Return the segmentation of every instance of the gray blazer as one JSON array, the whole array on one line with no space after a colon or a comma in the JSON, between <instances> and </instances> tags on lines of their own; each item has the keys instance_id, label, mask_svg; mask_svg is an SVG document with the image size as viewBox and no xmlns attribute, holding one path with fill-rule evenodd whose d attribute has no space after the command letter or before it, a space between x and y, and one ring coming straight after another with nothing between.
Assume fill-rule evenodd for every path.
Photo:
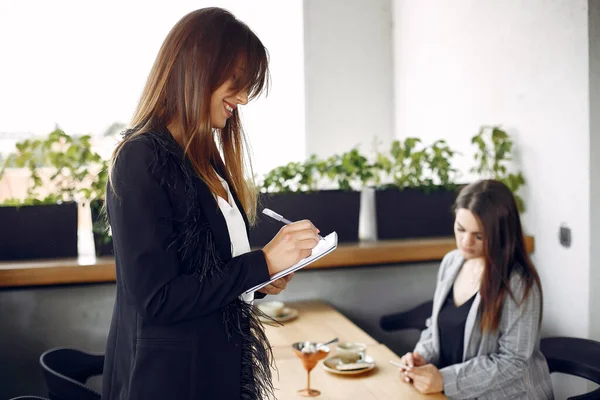
<instances>
[{"instance_id":1,"label":"gray blazer","mask_svg":"<svg viewBox=\"0 0 600 400\"><path fill-rule=\"evenodd\" d=\"M481 298L478 292L467 317L465 328L463 362L440 369L444 382L444 394L451 399L522 399L527 400L554 399L549 372L546 360L539 348L540 334L538 322L541 314L540 290L534 286L531 290L528 298L520 307L508 295L504 301L498 332L482 334L479 328L481 314L479 308ZM442 261L439 271L433 303L432 315L427 321L427 326L414 349L430 363L437 364L440 352L440 342L438 324L438 314L465 260L457 249L447 254ZM519 275L515 273L511 278L510 285L517 300L521 300L523 292Z\"/></svg>"}]
</instances>

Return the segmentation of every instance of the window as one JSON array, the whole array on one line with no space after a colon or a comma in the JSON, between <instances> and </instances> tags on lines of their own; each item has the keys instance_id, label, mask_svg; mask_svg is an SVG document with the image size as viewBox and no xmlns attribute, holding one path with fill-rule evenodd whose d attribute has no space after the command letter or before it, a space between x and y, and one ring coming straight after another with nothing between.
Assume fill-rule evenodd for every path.
<instances>
[{"instance_id":1,"label":"window","mask_svg":"<svg viewBox=\"0 0 600 400\"><path fill-rule=\"evenodd\" d=\"M254 30L269 50L271 59L272 90L267 98L262 97L244 108L242 113L253 154L255 173L263 173L276 166L290 161L303 159L305 154L303 19L302 0L286 1L267 0L257 1L182 1L152 5L144 1L104 2L98 6L85 2L40 0L31 2L0 2L0 53L3 59L0 76L0 155L11 151L17 141L27 136L48 134L57 124L69 134L92 134L100 152L108 157L117 139L110 134L129 122L156 54L166 34L181 17L194 9L207 6L220 6L230 10Z\"/></svg>"}]
</instances>

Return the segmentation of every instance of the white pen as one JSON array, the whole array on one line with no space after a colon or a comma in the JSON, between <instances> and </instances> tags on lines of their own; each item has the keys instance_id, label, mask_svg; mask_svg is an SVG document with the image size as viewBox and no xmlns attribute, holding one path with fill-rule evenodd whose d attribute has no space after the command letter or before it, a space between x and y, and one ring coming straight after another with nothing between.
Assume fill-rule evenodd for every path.
<instances>
[{"instance_id":1,"label":"white pen","mask_svg":"<svg viewBox=\"0 0 600 400\"><path fill-rule=\"evenodd\" d=\"M388 361L393 365L399 368L406 370L410 370L412 368L408 366L392 360Z\"/></svg>"},{"instance_id":2,"label":"white pen","mask_svg":"<svg viewBox=\"0 0 600 400\"><path fill-rule=\"evenodd\" d=\"M267 208L264 208L262 213L274 219L287 225L291 224L292 222L281 215ZM320 240L323 240L323 238L320 234L318 235Z\"/></svg>"}]
</instances>

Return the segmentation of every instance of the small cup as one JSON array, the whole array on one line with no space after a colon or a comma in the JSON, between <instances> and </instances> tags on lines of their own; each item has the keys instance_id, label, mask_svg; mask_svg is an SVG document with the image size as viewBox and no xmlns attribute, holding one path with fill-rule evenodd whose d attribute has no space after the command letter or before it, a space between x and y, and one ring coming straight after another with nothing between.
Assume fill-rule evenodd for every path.
<instances>
[{"instance_id":1,"label":"small cup","mask_svg":"<svg viewBox=\"0 0 600 400\"><path fill-rule=\"evenodd\" d=\"M336 354L340 359L343 363L353 363L365 358L366 352L366 345L362 343L354 342L340 342L337 346Z\"/></svg>"},{"instance_id":2,"label":"small cup","mask_svg":"<svg viewBox=\"0 0 600 400\"><path fill-rule=\"evenodd\" d=\"M269 316L273 318L280 317L284 315L285 305L282 301L269 301L268 302L260 303L258 306L260 310Z\"/></svg>"}]
</instances>

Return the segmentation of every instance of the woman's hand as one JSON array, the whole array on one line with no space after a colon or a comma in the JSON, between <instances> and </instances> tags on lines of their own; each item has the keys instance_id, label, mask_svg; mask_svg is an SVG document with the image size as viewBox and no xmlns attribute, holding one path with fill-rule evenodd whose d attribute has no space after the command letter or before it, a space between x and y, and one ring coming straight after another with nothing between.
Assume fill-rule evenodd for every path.
<instances>
[{"instance_id":1,"label":"woman's hand","mask_svg":"<svg viewBox=\"0 0 600 400\"><path fill-rule=\"evenodd\" d=\"M411 368L426 365L427 361L417 352L409 352L404 355L401 359L401 363Z\"/></svg>"},{"instance_id":2,"label":"woman's hand","mask_svg":"<svg viewBox=\"0 0 600 400\"><path fill-rule=\"evenodd\" d=\"M308 220L302 220L282 227L275 237L262 249L268 266L270 276L275 274L293 265L302 259L309 256L319 240L318 234L319 230Z\"/></svg>"},{"instance_id":3,"label":"woman's hand","mask_svg":"<svg viewBox=\"0 0 600 400\"><path fill-rule=\"evenodd\" d=\"M414 367L404 373L405 375L411 379L414 387L420 392L426 394L437 393L442 392L444 388L443 377L437 367L432 364L426 364L426 365Z\"/></svg>"},{"instance_id":4,"label":"woman's hand","mask_svg":"<svg viewBox=\"0 0 600 400\"><path fill-rule=\"evenodd\" d=\"M258 291L268 295L276 295L285 289L290 280L291 280L294 273L285 276L281 278L258 290Z\"/></svg>"},{"instance_id":5,"label":"woman's hand","mask_svg":"<svg viewBox=\"0 0 600 400\"><path fill-rule=\"evenodd\" d=\"M402 379L410 384L411 380L406 373L406 372L414 367L418 367L426 365L427 361L417 352L407 352L401 359L401 364L402 364L408 367L408 369L404 368L400 368L400 373L403 373Z\"/></svg>"}]
</instances>

